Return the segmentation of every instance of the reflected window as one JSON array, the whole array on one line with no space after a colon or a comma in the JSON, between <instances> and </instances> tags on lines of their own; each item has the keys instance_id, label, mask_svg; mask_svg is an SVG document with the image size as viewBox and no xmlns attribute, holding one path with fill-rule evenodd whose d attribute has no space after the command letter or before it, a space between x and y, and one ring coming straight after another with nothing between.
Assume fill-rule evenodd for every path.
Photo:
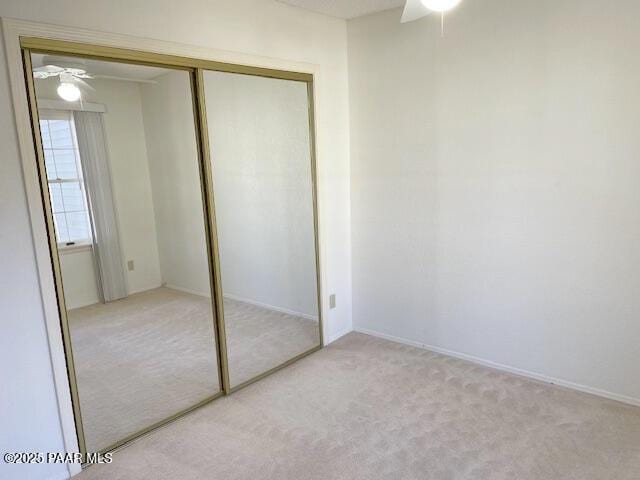
<instances>
[{"instance_id":1,"label":"reflected window","mask_svg":"<svg viewBox=\"0 0 640 480\"><path fill-rule=\"evenodd\" d=\"M43 110L41 114L40 125L51 203L58 242L62 246L91 243L91 229L80 160L76 138L72 112L52 110Z\"/></svg>"}]
</instances>

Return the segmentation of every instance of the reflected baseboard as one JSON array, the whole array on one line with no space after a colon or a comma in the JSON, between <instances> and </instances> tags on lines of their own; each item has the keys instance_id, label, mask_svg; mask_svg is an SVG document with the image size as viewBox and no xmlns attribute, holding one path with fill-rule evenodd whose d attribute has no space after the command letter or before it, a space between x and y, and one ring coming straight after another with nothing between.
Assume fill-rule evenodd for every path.
<instances>
[{"instance_id":1,"label":"reflected baseboard","mask_svg":"<svg viewBox=\"0 0 640 480\"><path fill-rule=\"evenodd\" d=\"M164 285L160 284L153 284L155 285L150 285L135 289L128 290L127 295L128 296L132 296L138 294L145 293L162 287Z\"/></svg>"},{"instance_id":2,"label":"reflected baseboard","mask_svg":"<svg viewBox=\"0 0 640 480\"><path fill-rule=\"evenodd\" d=\"M207 298L207 299L211 298L211 297L210 293L207 293L189 289L177 286L172 284L165 283L161 286L170 289L175 290L197 296Z\"/></svg>"},{"instance_id":3,"label":"reflected baseboard","mask_svg":"<svg viewBox=\"0 0 640 480\"><path fill-rule=\"evenodd\" d=\"M269 310L294 316L299 317L316 322L318 322L318 317L308 314L281 307L276 306L231 294L225 294L222 296L226 299L232 300L248 304ZM194 295L207 298L211 298L209 294L207 294L167 283L163 285L164 287L175 290Z\"/></svg>"},{"instance_id":4,"label":"reflected baseboard","mask_svg":"<svg viewBox=\"0 0 640 480\"><path fill-rule=\"evenodd\" d=\"M226 299L233 300L263 308L269 310L290 315L303 318L314 321L314 322L318 322L318 317L308 314L268 304L245 298L231 294L225 294L222 296Z\"/></svg>"}]
</instances>

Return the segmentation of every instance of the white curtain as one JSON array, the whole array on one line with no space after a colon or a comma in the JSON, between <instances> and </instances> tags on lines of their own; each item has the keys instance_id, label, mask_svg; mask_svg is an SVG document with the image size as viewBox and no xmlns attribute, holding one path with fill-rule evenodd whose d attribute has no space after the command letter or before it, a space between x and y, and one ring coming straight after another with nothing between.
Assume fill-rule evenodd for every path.
<instances>
[{"instance_id":1,"label":"white curtain","mask_svg":"<svg viewBox=\"0 0 640 480\"><path fill-rule=\"evenodd\" d=\"M77 111L74 114L74 121L85 185L89 199L94 235L93 245L96 262L98 279L101 287L103 300L107 302L127 297L127 286L122 253L120 244L113 198L108 153L104 131L102 113Z\"/></svg>"}]
</instances>

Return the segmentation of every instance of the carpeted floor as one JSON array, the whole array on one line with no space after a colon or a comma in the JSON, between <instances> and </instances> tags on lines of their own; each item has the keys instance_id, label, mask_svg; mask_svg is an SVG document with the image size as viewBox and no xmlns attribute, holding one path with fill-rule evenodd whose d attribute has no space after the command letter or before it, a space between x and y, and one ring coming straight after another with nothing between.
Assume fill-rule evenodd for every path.
<instances>
[{"instance_id":1,"label":"carpeted floor","mask_svg":"<svg viewBox=\"0 0 640 480\"><path fill-rule=\"evenodd\" d=\"M290 359L319 345L320 341L318 322L297 316L266 309L225 297L224 303L226 332L228 349L230 383L232 387L239 385L270 369L278 366Z\"/></svg>"},{"instance_id":2,"label":"carpeted floor","mask_svg":"<svg viewBox=\"0 0 640 480\"><path fill-rule=\"evenodd\" d=\"M104 305L99 304L70 311L69 320L83 423L88 451L97 451L220 392L210 299L166 288L159 288ZM233 384L239 384L319 344L318 324L310 320L276 312L233 300L225 300L225 313L229 351L230 374Z\"/></svg>"},{"instance_id":3,"label":"carpeted floor","mask_svg":"<svg viewBox=\"0 0 640 480\"><path fill-rule=\"evenodd\" d=\"M247 479L298 480L332 479L505 480L638 480L640 469L640 408L633 407L500 372L466 362L360 334L352 333L322 350L230 396L218 400L138 440L115 453L112 464L91 466L78 476L78 480L175 480L243 480Z\"/></svg>"}]
</instances>

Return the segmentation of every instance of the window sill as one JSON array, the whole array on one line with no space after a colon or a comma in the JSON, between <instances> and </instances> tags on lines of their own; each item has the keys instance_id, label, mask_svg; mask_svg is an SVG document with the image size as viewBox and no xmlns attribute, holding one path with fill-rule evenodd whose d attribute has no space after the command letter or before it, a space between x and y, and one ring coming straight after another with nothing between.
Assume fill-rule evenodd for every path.
<instances>
[{"instance_id":1,"label":"window sill","mask_svg":"<svg viewBox=\"0 0 640 480\"><path fill-rule=\"evenodd\" d=\"M58 244L58 250L60 254L66 254L77 253L87 251L92 251L92 244L86 243L81 243L79 244L70 245Z\"/></svg>"}]
</instances>

